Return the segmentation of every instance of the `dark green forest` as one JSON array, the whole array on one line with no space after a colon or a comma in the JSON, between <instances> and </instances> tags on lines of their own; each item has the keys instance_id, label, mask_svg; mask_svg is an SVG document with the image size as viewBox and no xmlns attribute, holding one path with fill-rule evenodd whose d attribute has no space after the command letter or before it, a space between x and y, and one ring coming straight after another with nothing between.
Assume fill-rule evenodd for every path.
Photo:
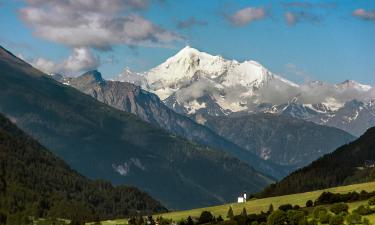
<instances>
[{"instance_id":1,"label":"dark green forest","mask_svg":"<svg viewBox=\"0 0 375 225\"><path fill-rule=\"evenodd\" d=\"M365 134L355 141L339 148L335 151L320 158L312 163L308 166L294 172L279 182L271 185L259 194L258 197L265 197L282 195L296 193L328 188L348 184L366 182L375 180L375 168L370 166L366 166L366 161L375 161L375 128L370 128Z\"/></svg>"},{"instance_id":2,"label":"dark green forest","mask_svg":"<svg viewBox=\"0 0 375 225\"><path fill-rule=\"evenodd\" d=\"M121 186L115 187L105 181L93 181L84 177L71 169L62 161L37 142L25 134L6 118L0 114L0 217L5 217L7 224L21 225L27 223L30 215L35 218L44 217L52 217L88 221L143 214L167 211L162 205L147 194L133 187Z\"/></svg>"}]
</instances>

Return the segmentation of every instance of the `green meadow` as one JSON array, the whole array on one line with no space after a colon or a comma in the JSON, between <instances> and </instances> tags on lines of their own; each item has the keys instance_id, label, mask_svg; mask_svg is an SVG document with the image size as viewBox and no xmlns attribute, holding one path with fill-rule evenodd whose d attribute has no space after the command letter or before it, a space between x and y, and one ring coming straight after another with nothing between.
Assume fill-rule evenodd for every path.
<instances>
[{"instance_id":1,"label":"green meadow","mask_svg":"<svg viewBox=\"0 0 375 225\"><path fill-rule=\"evenodd\" d=\"M202 211L210 211L215 217L220 215L224 218L226 217L229 207L232 207L234 214L240 214L244 207L248 213L259 213L262 211L267 211L270 204L277 208L281 205L286 204L305 206L306 201L313 200L317 199L322 192L327 191L334 193L345 193L353 191L359 192L363 190L370 192L371 191L375 191L375 182L370 182L366 183L343 186L332 188L309 192L287 195L260 199L256 199L250 200L244 203L231 203L227 204L208 207L192 209L190 210L177 211L161 214L154 215L154 217L160 216L177 221L185 219L189 216L195 217L199 217ZM125 219L118 219L120 220L103 221L102 224L105 225L109 225L124 224L128 221ZM350 209L348 210L352 210L358 207L358 206L366 203L366 201L359 201L357 202L349 203ZM375 225L375 214L366 217Z\"/></svg>"}]
</instances>

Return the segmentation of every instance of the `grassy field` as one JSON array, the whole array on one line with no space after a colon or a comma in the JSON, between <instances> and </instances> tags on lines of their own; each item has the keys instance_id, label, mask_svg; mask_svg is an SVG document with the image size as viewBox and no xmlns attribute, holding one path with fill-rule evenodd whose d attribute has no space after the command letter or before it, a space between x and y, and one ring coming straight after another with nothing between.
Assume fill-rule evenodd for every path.
<instances>
[{"instance_id":1,"label":"grassy field","mask_svg":"<svg viewBox=\"0 0 375 225\"><path fill-rule=\"evenodd\" d=\"M203 208L191 209L192 210L179 211L156 215L155 217L159 216L163 216L164 218L173 219L174 221L178 221L182 219L186 219L188 216L197 217L201 214L202 211L210 211L213 215L217 216L221 215L224 219L225 218L229 207L231 206L235 214L239 214L245 206L248 213L258 213L262 211L267 211L270 204L273 204L274 208L276 208L281 205L289 203L293 205L297 205L304 206L307 200L314 200L318 198L320 194L324 191L329 191L335 193L346 193L351 191L355 191L359 192L363 190L370 191L375 191L375 182L366 183L344 186L316 191L296 194L273 197L261 199L251 200L245 203L233 203ZM105 221L101 224L106 225L123 224L127 222L124 220L114 220L112 221ZM349 204L350 210L354 209L365 202L355 202ZM375 224L375 214L368 217L373 224Z\"/></svg>"}]
</instances>

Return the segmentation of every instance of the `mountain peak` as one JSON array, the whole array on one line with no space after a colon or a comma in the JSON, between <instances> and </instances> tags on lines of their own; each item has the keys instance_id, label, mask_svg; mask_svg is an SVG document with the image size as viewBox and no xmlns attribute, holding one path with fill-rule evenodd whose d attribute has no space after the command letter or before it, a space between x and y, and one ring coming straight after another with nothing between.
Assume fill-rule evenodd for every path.
<instances>
[{"instance_id":1,"label":"mountain peak","mask_svg":"<svg viewBox=\"0 0 375 225\"><path fill-rule=\"evenodd\" d=\"M360 90L367 91L371 89L372 87L368 85L365 85L353 80L345 80L344 82L337 84L337 88L338 87L342 89L352 88Z\"/></svg>"},{"instance_id":2,"label":"mountain peak","mask_svg":"<svg viewBox=\"0 0 375 225\"><path fill-rule=\"evenodd\" d=\"M89 71L85 73L78 77L79 80L84 80L88 82L95 82L100 83L105 82L100 72L96 70L91 70L93 71Z\"/></svg>"}]
</instances>

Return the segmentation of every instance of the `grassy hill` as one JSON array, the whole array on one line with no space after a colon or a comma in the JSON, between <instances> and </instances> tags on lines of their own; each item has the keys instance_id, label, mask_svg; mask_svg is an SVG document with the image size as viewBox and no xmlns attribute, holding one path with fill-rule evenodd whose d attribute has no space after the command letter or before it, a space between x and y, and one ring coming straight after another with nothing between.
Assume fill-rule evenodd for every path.
<instances>
[{"instance_id":1,"label":"grassy hill","mask_svg":"<svg viewBox=\"0 0 375 225\"><path fill-rule=\"evenodd\" d=\"M270 204L272 204L276 208L281 205L291 203L289 204L304 206L307 200L314 200L318 198L320 194L325 191L329 191L333 193L345 193L349 192L354 191L360 192L361 190L370 191L375 191L375 182L369 182L365 183L337 187L326 189L309 192L287 195L272 197L261 199L251 200L245 203L234 203L202 208L195 209L183 211L179 211L161 214L163 217L172 219L178 221L178 220L187 218L188 216L197 217L201 214L202 211L210 211L213 215L217 216L221 215L224 219L227 214L228 209L231 206L235 214L239 214L245 206L248 213L259 213L262 211L267 211ZM355 207L361 204L361 202L357 202L349 204L353 207Z\"/></svg>"},{"instance_id":2,"label":"grassy hill","mask_svg":"<svg viewBox=\"0 0 375 225\"><path fill-rule=\"evenodd\" d=\"M364 190L368 192L375 191L375 182L369 182L365 183L343 186L309 192L288 195L258 199L250 200L245 203L233 203L202 208L187 210L171 212L160 214L156 214L155 217L161 216L167 219L171 219L175 221L179 221L185 219L189 216L194 217L198 217L203 211L207 211L211 212L215 216L221 216L224 218L226 217L229 207L232 207L234 214L236 215L240 214L244 207L246 209L248 214L255 213L266 212L270 204L274 204L273 205L275 209L284 204L289 204L296 205L305 206L306 201L311 200L316 200L323 192L328 191L334 193L346 193L354 191L360 192L360 191ZM113 220L103 221L102 224L105 225L126 224L127 219L119 219L117 220ZM349 211L350 211L356 208L360 205L364 204L368 201L356 201L348 204L350 208ZM369 221L375 224L375 214L370 215L365 217L371 220Z\"/></svg>"}]
</instances>

